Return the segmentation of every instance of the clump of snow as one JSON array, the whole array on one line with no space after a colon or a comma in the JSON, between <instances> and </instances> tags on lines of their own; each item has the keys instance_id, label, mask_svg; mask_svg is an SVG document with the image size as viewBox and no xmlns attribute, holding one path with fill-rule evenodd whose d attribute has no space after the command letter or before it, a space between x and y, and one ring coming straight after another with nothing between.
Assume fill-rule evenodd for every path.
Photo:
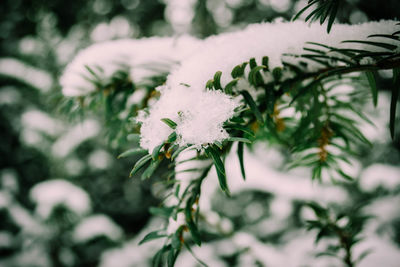
<instances>
[{"instance_id":1,"label":"clump of snow","mask_svg":"<svg viewBox=\"0 0 400 267\"><path fill-rule=\"evenodd\" d=\"M81 51L66 68L60 80L62 91L65 96L76 96L85 95L96 90L95 85L90 81L94 78L87 69L87 66L98 74L101 79L106 79L111 77L116 71L125 69L130 72L130 78L136 81L153 74L161 66L166 65L168 71L171 64L189 55L198 48L200 43L194 38L186 36L176 38L166 38L154 37L140 40L124 39L105 42L95 44Z\"/></svg>"},{"instance_id":2,"label":"clump of snow","mask_svg":"<svg viewBox=\"0 0 400 267\"><path fill-rule=\"evenodd\" d=\"M30 196L33 201L37 203L36 212L43 218L48 218L52 212L53 208L59 205L63 205L78 215L83 215L89 212L91 208L90 200L88 195L85 191L73 184L65 180L59 179L50 180L42 182L35 185L30 192Z\"/></svg>"},{"instance_id":3,"label":"clump of snow","mask_svg":"<svg viewBox=\"0 0 400 267\"><path fill-rule=\"evenodd\" d=\"M374 164L369 167L363 171L360 180L360 186L363 190L367 191L371 191L375 189L379 186L383 186L385 188L390 189L394 189L400 185L400 168L394 166L379 164Z\"/></svg>"},{"instance_id":4,"label":"clump of snow","mask_svg":"<svg viewBox=\"0 0 400 267\"><path fill-rule=\"evenodd\" d=\"M38 69L35 65L35 67L28 65L24 62L13 58L2 58L0 61L0 74L7 76L12 77L25 83L37 89L43 93L46 93L50 91L53 81L49 73L43 70Z\"/></svg>"},{"instance_id":5,"label":"clump of snow","mask_svg":"<svg viewBox=\"0 0 400 267\"><path fill-rule=\"evenodd\" d=\"M335 30L328 34L325 27L316 23L311 25L300 21L290 22L281 22L254 24L249 26L244 30L236 32L222 34L210 37L204 41L203 49L191 57L183 61L181 67L172 73L168 79L167 84L173 86L183 83L193 86L205 86L206 82L218 71L222 71L221 83L224 85L231 80L230 74L233 68L237 65L247 61L253 57L259 60L264 56L269 56L269 68L282 67L282 58L286 61L294 64L298 63L298 59L287 56L283 57L284 53L302 54L307 42L316 42L340 48L345 48L366 49L372 51L384 51L383 48L363 44L349 43L340 43L345 40L365 40L369 35L378 33L385 34L391 34L397 30L396 21L389 21L371 22L355 25L347 25L335 24ZM311 71L324 67L312 61L307 61L308 65L308 70ZM398 46L398 42L384 38L369 38L374 41L381 41Z\"/></svg>"},{"instance_id":6,"label":"clump of snow","mask_svg":"<svg viewBox=\"0 0 400 267\"><path fill-rule=\"evenodd\" d=\"M47 114L39 110L35 110L33 109L25 112L22 116L22 124L26 127L30 129L42 132L49 135L54 136L58 135L60 132L64 130L62 123L53 118Z\"/></svg>"},{"instance_id":7,"label":"clump of snow","mask_svg":"<svg viewBox=\"0 0 400 267\"><path fill-rule=\"evenodd\" d=\"M398 208L400 204L400 196L388 196L376 199L370 204L364 208L366 214L373 215L374 219L369 221L367 229L373 232L378 230L379 226L384 226L385 229L390 231L390 227L387 225L394 221L398 218L400 218L400 212Z\"/></svg>"},{"instance_id":8,"label":"clump of snow","mask_svg":"<svg viewBox=\"0 0 400 267\"><path fill-rule=\"evenodd\" d=\"M284 200L290 201L300 199L313 200L317 200L324 202L337 202L342 203L349 197L344 190L337 186L327 185L315 183L315 184L310 183L310 176L301 176L275 170L272 166L270 167L263 162L267 160L268 151L256 150L254 154L245 149L244 157L244 161L246 173L246 181L242 180L238 158L233 148L233 152L227 156L225 166L228 179L228 186L233 194L248 189L254 189L272 193L282 198L277 203L282 206ZM284 213L288 213L287 208L278 209ZM210 175L216 175L213 171Z\"/></svg>"},{"instance_id":9,"label":"clump of snow","mask_svg":"<svg viewBox=\"0 0 400 267\"><path fill-rule=\"evenodd\" d=\"M0 209L6 208L10 205L11 201L11 197L10 193L4 190L1 190L0 193Z\"/></svg>"},{"instance_id":10,"label":"clump of snow","mask_svg":"<svg viewBox=\"0 0 400 267\"><path fill-rule=\"evenodd\" d=\"M86 218L76 226L73 233L73 237L76 242L85 242L96 237L103 236L107 237L111 240L116 241L122 237L123 233L122 229L108 217L100 214L101 215L93 215Z\"/></svg>"},{"instance_id":11,"label":"clump of snow","mask_svg":"<svg viewBox=\"0 0 400 267\"><path fill-rule=\"evenodd\" d=\"M18 177L18 173L13 169L2 169L4 170L0 171L0 180L2 189L8 192L15 193L17 193L19 190Z\"/></svg>"},{"instance_id":12,"label":"clump of snow","mask_svg":"<svg viewBox=\"0 0 400 267\"><path fill-rule=\"evenodd\" d=\"M375 235L374 236L367 238L354 247L354 254L356 257L367 250L372 249L372 251L365 259L360 262L357 266L364 267L373 267L378 266L393 267L397 267L400 259L400 255L399 250L397 246L391 242L381 238Z\"/></svg>"},{"instance_id":13,"label":"clump of snow","mask_svg":"<svg viewBox=\"0 0 400 267\"><path fill-rule=\"evenodd\" d=\"M176 132L178 137L176 143L182 146L190 144L194 145L198 148L209 143L213 143L217 141L221 141L229 137L228 133L222 128L223 123L233 116L235 108L239 105L238 101L220 91L208 90L203 87L188 87L183 85L179 85L174 87L163 86L158 88L161 93L160 99L150 109L150 115L143 114L136 120L142 123L141 130L141 147L152 151L154 147L164 142L173 131L171 128L161 121L162 117L170 119L176 123Z\"/></svg>"},{"instance_id":14,"label":"clump of snow","mask_svg":"<svg viewBox=\"0 0 400 267\"><path fill-rule=\"evenodd\" d=\"M112 156L107 152L106 151L101 149L97 149L90 154L89 157L88 161L90 166L94 169L97 169L102 170L106 169L112 164L113 160Z\"/></svg>"},{"instance_id":15,"label":"clump of snow","mask_svg":"<svg viewBox=\"0 0 400 267\"><path fill-rule=\"evenodd\" d=\"M52 151L53 155L59 158L65 157L70 153L83 142L89 139L94 137L98 134L100 130L100 126L98 122L92 119L88 119L70 129L63 135L59 137L52 147Z\"/></svg>"}]
</instances>

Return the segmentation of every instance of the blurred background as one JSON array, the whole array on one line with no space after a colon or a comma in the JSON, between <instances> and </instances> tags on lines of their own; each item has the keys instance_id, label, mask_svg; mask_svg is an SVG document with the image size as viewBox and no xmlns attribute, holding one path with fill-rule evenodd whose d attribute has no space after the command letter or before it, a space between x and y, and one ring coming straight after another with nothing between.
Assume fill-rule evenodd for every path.
<instances>
[{"instance_id":1,"label":"blurred background","mask_svg":"<svg viewBox=\"0 0 400 267\"><path fill-rule=\"evenodd\" d=\"M0 266L148 266L155 250L148 247L136 248L137 242L151 226L162 223L150 215L149 208L160 204L161 200L154 182L157 177L145 182L127 177L134 162L132 159L116 159L123 149L107 141L107 130L100 115L89 114L83 117L72 119L60 110L61 96L58 80L66 64L70 62L79 50L97 42L122 38L139 38L153 36L172 36L188 34L201 38L220 33L244 28L247 24L265 21L288 20L305 5L307 1L275 0L94 0L84 1L2 0L0 4L0 151ZM301 194L287 202L274 198L274 194L287 192L277 187L285 185L277 181L276 186L258 190L251 188L241 191L229 200L218 194L214 196L213 209L225 220L221 220L223 231L241 233L241 238L229 237L235 246L222 251L203 251L203 260L214 259L210 266L267 266L259 253L253 253L250 259L247 252L256 242L268 244L270 248L282 246L288 239L289 232L302 226ZM393 142L387 130L388 110L370 110L382 127L373 137L373 149L362 149L363 160L359 162L358 181L354 184L341 186L343 192L352 192L347 202L368 198L377 205L373 210L381 212L380 230L389 242L390 257L399 259L400 229L399 195L400 191L400 151L399 134ZM395 0L377 1L348 0L343 2L337 21L344 23L357 23L374 20L399 18L400 2ZM382 90L390 90L390 74L382 72L378 81ZM212 242L224 242L211 232L206 238ZM383 93L381 109L388 109L388 101ZM176 266L196 266L196 262L186 265L181 262ZM272 174L279 180L279 171ZM269 157L276 160L276 155L272 153ZM290 244L295 251L295 244Z\"/></svg>"}]
</instances>

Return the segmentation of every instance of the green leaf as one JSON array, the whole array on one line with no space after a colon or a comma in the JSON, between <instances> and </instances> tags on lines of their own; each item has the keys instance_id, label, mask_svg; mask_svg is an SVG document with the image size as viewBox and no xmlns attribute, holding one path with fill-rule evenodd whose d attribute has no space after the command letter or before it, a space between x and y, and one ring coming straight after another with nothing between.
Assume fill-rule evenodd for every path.
<instances>
[{"instance_id":1,"label":"green leaf","mask_svg":"<svg viewBox=\"0 0 400 267\"><path fill-rule=\"evenodd\" d=\"M282 75L282 68L278 67L276 67L272 70L272 74L273 76L275 81L279 81L281 79Z\"/></svg>"},{"instance_id":2,"label":"green leaf","mask_svg":"<svg viewBox=\"0 0 400 267\"><path fill-rule=\"evenodd\" d=\"M306 10L319 1L320 0L314 0L310 2L309 3L309 4L298 12L294 17L292 20L293 21L295 21L298 17L302 16L300 15L306 11Z\"/></svg>"},{"instance_id":3,"label":"green leaf","mask_svg":"<svg viewBox=\"0 0 400 267\"><path fill-rule=\"evenodd\" d=\"M149 211L152 215L168 218L169 218L172 213L174 209L174 207L151 207L150 206Z\"/></svg>"},{"instance_id":4,"label":"green leaf","mask_svg":"<svg viewBox=\"0 0 400 267\"><path fill-rule=\"evenodd\" d=\"M320 231L318 233L316 237L314 242L316 243L314 244L318 244L320 240L324 237L330 236L331 234L331 232L328 226L323 226L325 227L322 227Z\"/></svg>"},{"instance_id":5,"label":"green leaf","mask_svg":"<svg viewBox=\"0 0 400 267\"><path fill-rule=\"evenodd\" d=\"M375 76L374 72L370 71L367 71L365 72L370 86L373 100L373 103L375 107L377 106L378 96L378 92L376 83Z\"/></svg>"},{"instance_id":6,"label":"green leaf","mask_svg":"<svg viewBox=\"0 0 400 267\"><path fill-rule=\"evenodd\" d=\"M192 205L187 205L185 209L185 214L186 222L194 242L199 246L201 246L201 239L200 234L193 220L192 215L192 210L191 212Z\"/></svg>"},{"instance_id":7,"label":"green leaf","mask_svg":"<svg viewBox=\"0 0 400 267\"><path fill-rule=\"evenodd\" d=\"M320 5L318 8L317 8L311 12L310 13L305 19L305 21L307 21L311 19L313 16L314 18L313 20L317 18L323 14L325 6L327 5L325 4Z\"/></svg>"},{"instance_id":8,"label":"green leaf","mask_svg":"<svg viewBox=\"0 0 400 267\"><path fill-rule=\"evenodd\" d=\"M400 84L400 68L394 68L393 71L393 77L394 85L392 88L392 92L390 108L390 131L392 139L394 139L395 129L395 122L396 108L399 96Z\"/></svg>"},{"instance_id":9,"label":"green leaf","mask_svg":"<svg viewBox=\"0 0 400 267\"><path fill-rule=\"evenodd\" d=\"M383 48L390 50L394 50L398 47L396 45L388 44L389 43L375 42L370 41L354 40L345 40L347 41L342 41L342 43L357 43L370 45Z\"/></svg>"},{"instance_id":10,"label":"green leaf","mask_svg":"<svg viewBox=\"0 0 400 267\"><path fill-rule=\"evenodd\" d=\"M130 173L130 177L131 177L137 173L137 171L141 169L147 162L151 160L152 156L149 154L148 154L144 156L136 162L131 172Z\"/></svg>"},{"instance_id":11,"label":"green leaf","mask_svg":"<svg viewBox=\"0 0 400 267\"><path fill-rule=\"evenodd\" d=\"M246 133L254 137L255 135L253 131L249 128L245 126L239 124L235 124L229 123L230 124L225 124L224 127L225 128L238 130L244 133Z\"/></svg>"},{"instance_id":12,"label":"green leaf","mask_svg":"<svg viewBox=\"0 0 400 267\"><path fill-rule=\"evenodd\" d=\"M214 88L218 90L222 89L222 87L220 81L220 80L222 73L221 71L217 71L214 76Z\"/></svg>"},{"instance_id":13,"label":"green leaf","mask_svg":"<svg viewBox=\"0 0 400 267\"><path fill-rule=\"evenodd\" d=\"M162 147L165 145L163 144L157 146L153 149L152 153L152 157L153 161L154 161L158 159L158 156Z\"/></svg>"},{"instance_id":14,"label":"green leaf","mask_svg":"<svg viewBox=\"0 0 400 267\"><path fill-rule=\"evenodd\" d=\"M259 71L263 69L267 69L267 67L262 65L258 66L257 66L251 69L250 73L249 71L248 79L250 83L256 86L262 83L262 78L259 72Z\"/></svg>"},{"instance_id":15,"label":"green leaf","mask_svg":"<svg viewBox=\"0 0 400 267\"><path fill-rule=\"evenodd\" d=\"M330 31L335 20L336 16L339 6L339 0L336 0L332 2L332 6L331 11L329 17L327 28L327 32L330 33Z\"/></svg>"},{"instance_id":16,"label":"green leaf","mask_svg":"<svg viewBox=\"0 0 400 267\"><path fill-rule=\"evenodd\" d=\"M180 226L177 230L173 235L171 240L171 244L174 249L180 249L182 244L181 241L181 237L183 230L183 226Z\"/></svg>"},{"instance_id":17,"label":"green leaf","mask_svg":"<svg viewBox=\"0 0 400 267\"><path fill-rule=\"evenodd\" d=\"M223 149L223 144L221 142L217 141L215 141L214 144L216 146L221 150Z\"/></svg>"},{"instance_id":18,"label":"green leaf","mask_svg":"<svg viewBox=\"0 0 400 267\"><path fill-rule=\"evenodd\" d=\"M226 179L226 176L224 164L219 155L219 154L213 147L209 146L210 147L206 148L206 151L208 154L213 160L214 164L216 168L218 178L220 186L223 192L224 192L228 195L230 194L229 191Z\"/></svg>"},{"instance_id":19,"label":"green leaf","mask_svg":"<svg viewBox=\"0 0 400 267\"><path fill-rule=\"evenodd\" d=\"M176 186L175 193L174 194L176 198L179 198L180 186L180 184L177 184Z\"/></svg>"},{"instance_id":20,"label":"green leaf","mask_svg":"<svg viewBox=\"0 0 400 267\"><path fill-rule=\"evenodd\" d=\"M235 66L231 73L231 75L233 78L237 78L242 76L244 75L244 71L247 64L247 62L245 62L239 65Z\"/></svg>"},{"instance_id":21,"label":"green leaf","mask_svg":"<svg viewBox=\"0 0 400 267\"><path fill-rule=\"evenodd\" d=\"M266 68L265 67L264 71L268 71L269 67L269 58L268 56L264 56L262 59L262 66L263 64Z\"/></svg>"},{"instance_id":22,"label":"green leaf","mask_svg":"<svg viewBox=\"0 0 400 267\"><path fill-rule=\"evenodd\" d=\"M140 154L147 153L147 150L146 150L139 148L132 148L134 149L130 149L124 152L119 155L118 154L118 158L122 158L136 155Z\"/></svg>"},{"instance_id":23,"label":"green leaf","mask_svg":"<svg viewBox=\"0 0 400 267\"><path fill-rule=\"evenodd\" d=\"M160 230L155 231L151 232L144 237L139 243L139 245L140 245L147 242L157 239L162 238L168 236L165 234L160 234Z\"/></svg>"},{"instance_id":24,"label":"green leaf","mask_svg":"<svg viewBox=\"0 0 400 267\"><path fill-rule=\"evenodd\" d=\"M211 80L208 80L206 84L206 88L211 89L214 87L214 83L213 79L209 79Z\"/></svg>"},{"instance_id":25,"label":"green leaf","mask_svg":"<svg viewBox=\"0 0 400 267\"><path fill-rule=\"evenodd\" d=\"M173 143L175 140L176 142L177 136L176 132L174 132L170 134L167 139L167 143Z\"/></svg>"},{"instance_id":26,"label":"green leaf","mask_svg":"<svg viewBox=\"0 0 400 267\"><path fill-rule=\"evenodd\" d=\"M370 35L366 38L377 37L386 38L398 41L400 41L399 37L393 35L387 34L372 34L374 35Z\"/></svg>"},{"instance_id":27,"label":"green leaf","mask_svg":"<svg viewBox=\"0 0 400 267\"><path fill-rule=\"evenodd\" d=\"M321 206L321 205L314 201L309 201L311 202L306 203L306 206L310 207L319 218L328 218L328 210L325 208Z\"/></svg>"},{"instance_id":28,"label":"green leaf","mask_svg":"<svg viewBox=\"0 0 400 267\"><path fill-rule=\"evenodd\" d=\"M162 121L170 127L170 128L175 129L176 129L177 124L173 121L170 119L166 118L162 118L161 121Z\"/></svg>"},{"instance_id":29,"label":"green leaf","mask_svg":"<svg viewBox=\"0 0 400 267\"><path fill-rule=\"evenodd\" d=\"M230 137L226 139L228 140L226 141L236 142L234 141L245 143L252 143L252 141L246 138L240 137Z\"/></svg>"},{"instance_id":30,"label":"green leaf","mask_svg":"<svg viewBox=\"0 0 400 267\"><path fill-rule=\"evenodd\" d=\"M152 266L155 267L162 267L162 264L163 254L171 248L171 245L165 245L156 253L152 261Z\"/></svg>"},{"instance_id":31,"label":"green leaf","mask_svg":"<svg viewBox=\"0 0 400 267\"><path fill-rule=\"evenodd\" d=\"M142 180L150 178L153 174L159 165L160 161L152 161L149 166L143 173L141 177Z\"/></svg>"},{"instance_id":32,"label":"green leaf","mask_svg":"<svg viewBox=\"0 0 400 267\"><path fill-rule=\"evenodd\" d=\"M319 179L317 180L321 180L321 178L322 166L320 165L318 165L314 167L312 171L312 180Z\"/></svg>"},{"instance_id":33,"label":"green leaf","mask_svg":"<svg viewBox=\"0 0 400 267\"><path fill-rule=\"evenodd\" d=\"M167 266L170 267L174 267L175 263L176 260L179 253L180 249L175 250L173 247L172 247L169 252L167 258Z\"/></svg>"},{"instance_id":34,"label":"green leaf","mask_svg":"<svg viewBox=\"0 0 400 267\"><path fill-rule=\"evenodd\" d=\"M341 170L339 169L337 169L337 172L345 179L349 181L354 181L353 177L352 177Z\"/></svg>"},{"instance_id":35,"label":"green leaf","mask_svg":"<svg viewBox=\"0 0 400 267\"><path fill-rule=\"evenodd\" d=\"M251 69L252 69L256 67L257 65L255 58L251 58L249 61L250 70Z\"/></svg>"},{"instance_id":36,"label":"green leaf","mask_svg":"<svg viewBox=\"0 0 400 267\"><path fill-rule=\"evenodd\" d=\"M90 67L88 65L84 65L84 66L93 77L97 80L101 80L100 76Z\"/></svg>"},{"instance_id":37,"label":"green leaf","mask_svg":"<svg viewBox=\"0 0 400 267\"><path fill-rule=\"evenodd\" d=\"M275 96L273 87L270 87L265 89L265 95L266 99L265 101L266 105L267 117L269 117L272 113L273 115L275 103Z\"/></svg>"},{"instance_id":38,"label":"green leaf","mask_svg":"<svg viewBox=\"0 0 400 267\"><path fill-rule=\"evenodd\" d=\"M241 173L244 181L245 179L246 181L246 176L245 171L243 159L244 149L244 143L240 142L238 144L237 153L240 165Z\"/></svg>"},{"instance_id":39,"label":"green leaf","mask_svg":"<svg viewBox=\"0 0 400 267\"><path fill-rule=\"evenodd\" d=\"M258 121L262 124L264 124L264 120L255 102L251 96L247 91L241 91L241 93L243 96L245 100L256 117Z\"/></svg>"},{"instance_id":40,"label":"green leaf","mask_svg":"<svg viewBox=\"0 0 400 267\"><path fill-rule=\"evenodd\" d=\"M226 85L224 90L226 94L232 94L233 90L232 92L232 88L236 85L240 78L235 78L235 79L231 81Z\"/></svg>"},{"instance_id":41,"label":"green leaf","mask_svg":"<svg viewBox=\"0 0 400 267\"><path fill-rule=\"evenodd\" d=\"M333 5L334 4L333 1L330 1L328 5L329 6L325 8L320 17L320 25L322 25L325 21L328 16Z\"/></svg>"}]
</instances>

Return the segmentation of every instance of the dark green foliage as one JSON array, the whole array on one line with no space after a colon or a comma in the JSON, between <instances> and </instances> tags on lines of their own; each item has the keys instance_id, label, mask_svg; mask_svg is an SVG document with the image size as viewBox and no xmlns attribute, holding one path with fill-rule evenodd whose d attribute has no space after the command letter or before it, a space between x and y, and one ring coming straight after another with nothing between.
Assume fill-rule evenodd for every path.
<instances>
[{"instance_id":1,"label":"dark green foliage","mask_svg":"<svg viewBox=\"0 0 400 267\"><path fill-rule=\"evenodd\" d=\"M307 10L316 5L317 7L309 13L310 14L306 17L305 21L315 21L319 19L319 23L322 25L326 20L329 17L327 25L327 32L329 33L331 30L340 5L342 1L340 0L310 0L309 2L308 0L308 5L306 6L297 13L293 18L293 20L295 20L302 14Z\"/></svg>"},{"instance_id":2,"label":"dark green foliage","mask_svg":"<svg viewBox=\"0 0 400 267\"><path fill-rule=\"evenodd\" d=\"M146 155L144 156L136 162L133 168L130 173L130 176L132 176L136 174L140 169L144 167L146 163L151 160L152 156L150 155Z\"/></svg>"},{"instance_id":3,"label":"dark green foliage","mask_svg":"<svg viewBox=\"0 0 400 267\"><path fill-rule=\"evenodd\" d=\"M206 148L206 152L213 160L217 173L220 186L222 191L229 195L229 190L227 185L225 169L224 164L220 157L218 152L214 147L210 146L211 147Z\"/></svg>"},{"instance_id":4,"label":"dark green foliage","mask_svg":"<svg viewBox=\"0 0 400 267\"><path fill-rule=\"evenodd\" d=\"M305 205L313 210L317 218L316 220L307 220L307 229L317 231L315 242L316 243L325 238L335 238L337 242L327 247L326 251L315 254L317 257L324 256L328 256L337 258L343 262L348 267L353 267L372 251L370 250L366 250L355 260L352 254L353 247L362 240L360 235L366 222L371 219L371 216L365 215L360 210L364 205L357 205L356 207L346 210L340 211L330 208L326 208L315 202L310 202ZM343 250L344 254L343 258L339 258L340 250Z\"/></svg>"},{"instance_id":5,"label":"dark green foliage","mask_svg":"<svg viewBox=\"0 0 400 267\"><path fill-rule=\"evenodd\" d=\"M393 82L394 84L392 88L392 92L390 110L390 131L392 139L394 139L395 127L396 108L399 97L400 85L400 69L399 67L393 69Z\"/></svg>"},{"instance_id":6,"label":"dark green foliage","mask_svg":"<svg viewBox=\"0 0 400 267\"><path fill-rule=\"evenodd\" d=\"M160 231L154 231L152 232L151 232L144 237L139 243L139 245L153 240L165 237L167 236L164 234L160 234Z\"/></svg>"}]
</instances>

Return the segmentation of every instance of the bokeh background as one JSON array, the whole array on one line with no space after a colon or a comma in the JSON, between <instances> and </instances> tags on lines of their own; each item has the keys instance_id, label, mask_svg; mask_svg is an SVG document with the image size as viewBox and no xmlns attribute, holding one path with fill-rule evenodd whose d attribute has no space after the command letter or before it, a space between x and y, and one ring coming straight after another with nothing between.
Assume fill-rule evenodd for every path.
<instances>
[{"instance_id":1,"label":"bokeh background","mask_svg":"<svg viewBox=\"0 0 400 267\"><path fill-rule=\"evenodd\" d=\"M172 36L188 34L201 38L220 33L240 29L251 23L279 20L288 20L305 5L307 1L273 0L94 0L83 1L2 0L0 4L0 145L0 266L147 266L156 250L152 247L137 248L137 243L147 230L164 222L151 216L148 209L161 203L156 177L145 182L128 178L134 159L116 159L124 148L110 141L102 115L90 114L72 118L60 109L62 98L58 81L63 69L79 50L97 42L122 38L138 38L154 36ZM249 250L258 244L268 244L267 255L276 255L269 266L279 266L279 246L288 241L297 239L298 231L303 225L302 220L301 197L307 198L309 187L300 185L305 194L295 194L284 174L271 168L283 164L283 157L273 151L263 157L263 165L253 167L267 166L266 173L274 178L267 188L249 187L245 190L238 190L233 198L227 199L217 193L213 198L213 208L221 218L221 231L241 234L228 237L233 247L228 245L214 233L209 233L205 238L223 250L198 251L204 261L211 260L210 266L267 266L260 253L253 252L249 258ZM372 131L373 148L364 148L357 173L357 183L341 186L341 192L351 192L348 203L368 199L372 202L369 211L380 219L380 225L374 228L388 242L381 246L389 252L389 259L399 259L400 233L400 168L400 138L391 141L387 128L389 99L382 93L380 109L368 111L378 124ZM377 1L348 0L343 2L337 21L351 24L374 20L399 18L400 2L395 0ZM390 90L390 74L382 71L378 82L382 90ZM177 266L196 266L196 262L184 254ZM297 245L292 243L282 251L293 254L305 241L301 238ZM289 202L276 198L277 194L289 195Z\"/></svg>"}]
</instances>

